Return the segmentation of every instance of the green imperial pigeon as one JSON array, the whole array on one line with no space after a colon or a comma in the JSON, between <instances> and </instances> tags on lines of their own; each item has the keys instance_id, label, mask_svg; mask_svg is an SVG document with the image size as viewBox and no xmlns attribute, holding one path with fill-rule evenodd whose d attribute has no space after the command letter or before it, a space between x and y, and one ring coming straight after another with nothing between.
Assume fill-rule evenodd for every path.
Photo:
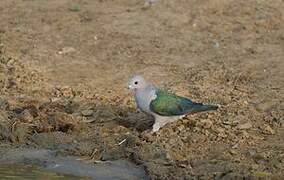
<instances>
[{"instance_id":1,"label":"green imperial pigeon","mask_svg":"<svg viewBox=\"0 0 284 180\"><path fill-rule=\"evenodd\" d=\"M203 111L216 110L219 106L211 105L206 105L199 103L194 102L189 99L172 94L166 91L161 90L157 88L153 85L147 82L142 76L137 75L132 77L128 85L129 89L133 89L135 98L138 107L141 111L154 117L155 118L155 122L153 126L152 132L155 132L168 123L175 121L184 117L185 115Z\"/></svg>"}]
</instances>

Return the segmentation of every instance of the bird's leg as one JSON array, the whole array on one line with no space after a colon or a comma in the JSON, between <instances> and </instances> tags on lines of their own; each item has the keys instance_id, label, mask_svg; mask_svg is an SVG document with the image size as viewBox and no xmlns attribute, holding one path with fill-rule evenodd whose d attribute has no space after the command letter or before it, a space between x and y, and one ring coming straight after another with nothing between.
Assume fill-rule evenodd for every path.
<instances>
[{"instance_id":1,"label":"bird's leg","mask_svg":"<svg viewBox=\"0 0 284 180\"><path fill-rule=\"evenodd\" d=\"M157 131L161 128L167 124L175 121L184 117L185 116L175 116L169 117L159 116L155 116L155 122L153 126L152 132L156 132Z\"/></svg>"},{"instance_id":2,"label":"bird's leg","mask_svg":"<svg viewBox=\"0 0 284 180\"><path fill-rule=\"evenodd\" d=\"M157 132L160 128L160 122L156 120L155 121L154 125L153 123L152 133Z\"/></svg>"},{"instance_id":3,"label":"bird's leg","mask_svg":"<svg viewBox=\"0 0 284 180\"><path fill-rule=\"evenodd\" d=\"M153 126L152 132L156 132L162 127L166 125L169 121L167 117L157 116L155 118L155 122Z\"/></svg>"}]
</instances>

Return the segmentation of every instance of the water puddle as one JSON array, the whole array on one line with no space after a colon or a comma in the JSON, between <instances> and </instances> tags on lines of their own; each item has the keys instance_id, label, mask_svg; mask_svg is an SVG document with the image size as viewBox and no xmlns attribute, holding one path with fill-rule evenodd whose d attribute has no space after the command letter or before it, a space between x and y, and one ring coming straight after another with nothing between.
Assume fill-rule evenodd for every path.
<instances>
[{"instance_id":1,"label":"water puddle","mask_svg":"<svg viewBox=\"0 0 284 180\"><path fill-rule=\"evenodd\" d=\"M75 180L79 179L86 180L90 179L90 178L64 174L60 173L53 172L45 170L42 168L33 165L17 164L2 164L4 165L0 165L0 175L1 179L5 179L10 180L8 179L19 180L36 180L40 179L51 180Z\"/></svg>"},{"instance_id":2,"label":"water puddle","mask_svg":"<svg viewBox=\"0 0 284 180\"><path fill-rule=\"evenodd\" d=\"M148 180L149 178L146 173L143 167L134 164L126 160L122 160L110 161L98 163L87 163L78 159L77 157L73 157L71 156L67 157L59 156L56 152L48 150L40 149L42 150L30 149L11 149L5 153L0 154L0 175L1 179L11 179L15 180L20 179L37 179L54 180L61 179L59 180L70 179L91 179L110 180L114 179L135 180Z\"/></svg>"}]
</instances>

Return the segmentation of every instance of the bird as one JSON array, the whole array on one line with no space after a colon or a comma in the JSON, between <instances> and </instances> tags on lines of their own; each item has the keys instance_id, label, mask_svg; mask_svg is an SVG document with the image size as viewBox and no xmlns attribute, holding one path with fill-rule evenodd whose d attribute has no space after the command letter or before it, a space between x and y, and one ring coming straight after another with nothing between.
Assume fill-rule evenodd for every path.
<instances>
[{"instance_id":1,"label":"bird","mask_svg":"<svg viewBox=\"0 0 284 180\"><path fill-rule=\"evenodd\" d=\"M147 114L154 117L154 123L152 127L152 133L157 132L161 128L167 124L173 122L186 116L186 115L200 112L205 111L217 110L219 106L215 105L208 105L191 101L191 100L185 97L179 96L165 90L160 89L151 83L147 81L140 75L135 75L128 81L128 88L134 92L134 96L138 109Z\"/></svg>"}]
</instances>

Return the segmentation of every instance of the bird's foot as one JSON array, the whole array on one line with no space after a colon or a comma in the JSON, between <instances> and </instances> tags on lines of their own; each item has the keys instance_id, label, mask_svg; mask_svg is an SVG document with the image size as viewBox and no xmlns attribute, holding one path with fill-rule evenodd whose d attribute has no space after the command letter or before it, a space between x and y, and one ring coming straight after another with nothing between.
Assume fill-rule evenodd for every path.
<instances>
[{"instance_id":1,"label":"bird's foot","mask_svg":"<svg viewBox=\"0 0 284 180\"><path fill-rule=\"evenodd\" d=\"M150 130L143 131L140 135L140 137L146 140L151 141L151 137L153 137L153 135L156 135L160 132L158 132L160 128L160 124L157 122L155 122L152 129Z\"/></svg>"},{"instance_id":2,"label":"bird's foot","mask_svg":"<svg viewBox=\"0 0 284 180\"><path fill-rule=\"evenodd\" d=\"M152 130L145 130L147 131L143 131L140 135L139 137L147 141L148 141L148 142L153 140L153 136L151 135L153 135Z\"/></svg>"}]
</instances>

